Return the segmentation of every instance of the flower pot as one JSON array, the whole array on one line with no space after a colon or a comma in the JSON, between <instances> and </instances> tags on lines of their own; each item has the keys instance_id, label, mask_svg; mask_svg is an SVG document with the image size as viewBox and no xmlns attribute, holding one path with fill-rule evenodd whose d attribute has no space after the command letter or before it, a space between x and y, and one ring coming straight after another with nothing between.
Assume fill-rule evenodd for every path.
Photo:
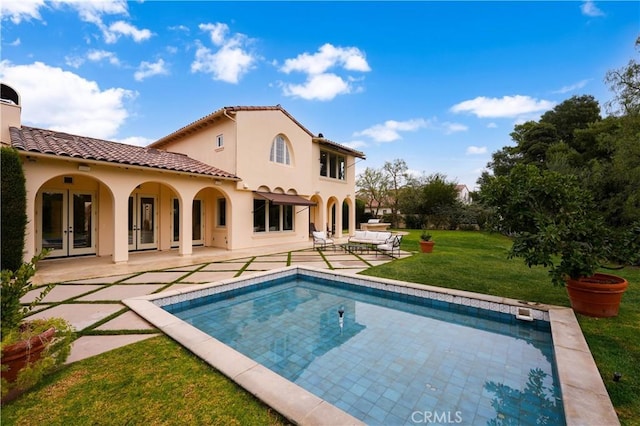
<instances>
[{"instance_id":1,"label":"flower pot","mask_svg":"<svg viewBox=\"0 0 640 426\"><path fill-rule=\"evenodd\" d=\"M53 327L40 334L4 347L1 356L1 365L8 366L7 370L2 369L1 377L11 383L15 381L19 372L26 366L39 360L43 351L52 340L56 331Z\"/></svg>"},{"instance_id":2,"label":"flower pot","mask_svg":"<svg viewBox=\"0 0 640 426\"><path fill-rule=\"evenodd\" d=\"M420 243L421 251L424 253L430 253L433 251L433 247L435 243L434 241L425 241L421 240Z\"/></svg>"},{"instance_id":3,"label":"flower pot","mask_svg":"<svg viewBox=\"0 0 640 426\"><path fill-rule=\"evenodd\" d=\"M566 287L573 310L578 313L593 317L610 317L617 316L622 296L628 286L628 281L615 275L597 273L590 277L584 277L577 280L571 279L566 279Z\"/></svg>"}]
</instances>

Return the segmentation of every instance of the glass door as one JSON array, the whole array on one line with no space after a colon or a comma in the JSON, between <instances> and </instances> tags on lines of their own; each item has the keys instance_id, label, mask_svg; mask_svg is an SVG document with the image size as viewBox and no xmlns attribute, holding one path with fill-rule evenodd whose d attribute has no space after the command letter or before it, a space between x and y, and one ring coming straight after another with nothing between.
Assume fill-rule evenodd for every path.
<instances>
[{"instance_id":1,"label":"glass door","mask_svg":"<svg viewBox=\"0 0 640 426\"><path fill-rule=\"evenodd\" d=\"M129 250L140 250L153 249L157 248L156 209L155 210L156 201L156 197L152 196L145 196L136 194L129 197L128 220L128 230Z\"/></svg>"},{"instance_id":2,"label":"glass door","mask_svg":"<svg viewBox=\"0 0 640 426\"><path fill-rule=\"evenodd\" d=\"M67 256L68 252L66 211L67 197L67 191L47 191L42 193L41 198L41 244L41 248L50 250L49 257Z\"/></svg>"},{"instance_id":3,"label":"glass door","mask_svg":"<svg viewBox=\"0 0 640 426\"><path fill-rule=\"evenodd\" d=\"M93 194L77 192L71 192L71 196L69 210L69 220L70 226L68 230L69 242L69 255L91 254L95 252L94 216L95 212Z\"/></svg>"},{"instance_id":4,"label":"glass door","mask_svg":"<svg viewBox=\"0 0 640 426\"><path fill-rule=\"evenodd\" d=\"M40 202L42 215L40 223L41 239L41 248L51 250L49 257L56 257L90 254L95 254L95 205L94 194L85 192L63 190L65 191L46 191L42 193Z\"/></svg>"},{"instance_id":5,"label":"glass door","mask_svg":"<svg viewBox=\"0 0 640 426\"><path fill-rule=\"evenodd\" d=\"M203 214L204 212L202 200L194 199L192 206L192 245L204 245L204 232L203 225L204 227Z\"/></svg>"},{"instance_id":6,"label":"glass door","mask_svg":"<svg viewBox=\"0 0 640 426\"><path fill-rule=\"evenodd\" d=\"M202 200L198 199L195 199L192 204L192 245L204 245L204 209ZM180 239L180 215L179 202L177 198L173 198L172 236L172 247L178 247Z\"/></svg>"}]
</instances>

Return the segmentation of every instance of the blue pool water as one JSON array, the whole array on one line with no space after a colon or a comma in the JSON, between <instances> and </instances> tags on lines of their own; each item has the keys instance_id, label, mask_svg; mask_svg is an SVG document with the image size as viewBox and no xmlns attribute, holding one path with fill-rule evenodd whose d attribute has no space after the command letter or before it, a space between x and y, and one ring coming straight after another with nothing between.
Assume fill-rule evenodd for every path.
<instances>
[{"instance_id":1,"label":"blue pool water","mask_svg":"<svg viewBox=\"0 0 640 426\"><path fill-rule=\"evenodd\" d=\"M208 296L189 303L164 306L166 310L325 400L371 425L422 424L509 424L529 425L544 424L565 424L548 322L540 321L531 323L515 320L512 315L463 306L445 309L431 300L326 280L298 276Z\"/></svg>"}]
</instances>

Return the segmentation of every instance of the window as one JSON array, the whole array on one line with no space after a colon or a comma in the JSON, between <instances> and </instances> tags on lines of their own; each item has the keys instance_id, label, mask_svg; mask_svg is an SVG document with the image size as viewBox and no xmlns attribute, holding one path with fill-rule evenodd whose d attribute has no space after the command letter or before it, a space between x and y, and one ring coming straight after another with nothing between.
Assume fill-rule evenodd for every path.
<instances>
[{"instance_id":1,"label":"window","mask_svg":"<svg viewBox=\"0 0 640 426\"><path fill-rule=\"evenodd\" d=\"M216 148L222 148L224 144L223 135L221 134L216 136Z\"/></svg>"},{"instance_id":2,"label":"window","mask_svg":"<svg viewBox=\"0 0 640 426\"><path fill-rule=\"evenodd\" d=\"M342 180L346 180L346 159L344 156L326 151L320 151L320 175L326 177Z\"/></svg>"},{"instance_id":3,"label":"window","mask_svg":"<svg viewBox=\"0 0 640 426\"><path fill-rule=\"evenodd\" d=\"M282 164L290 165L290 155L288 147L286 141L282 135L278 135L274 140L271 147L270 156L270 161Z\"/></svg>"},{"instance_id":4,"label":"window","mask_svg":"<svg viewBox=\"0 0 640 426\"><path fill-rule=\"evenodd\" d=\"M253 212L254 218L253 222L254 226L254 232L258 233L267 232L293 231L294 210L294 206L288 205L278 205L269 203L265 200L254 199L254 210Z\"/></svg>"},{"instance_id":5,"label":"window","mask_svg":"<svg viewBox=\"0 0 640 426\"><path fill-rule=\"evenodd\" d=\"M224 198L218 198L217 201L217 226L220 227L226 227L226 199Z\"/></svg>"}]
</instances>

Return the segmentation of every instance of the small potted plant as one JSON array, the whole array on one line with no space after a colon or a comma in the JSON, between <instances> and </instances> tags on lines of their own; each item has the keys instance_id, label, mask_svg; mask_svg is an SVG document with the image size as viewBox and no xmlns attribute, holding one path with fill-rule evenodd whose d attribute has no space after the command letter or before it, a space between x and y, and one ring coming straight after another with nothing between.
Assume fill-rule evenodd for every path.
<instances>
[{"instance_id":1,"label":"small potted plant","mask_svg":"<svg viewBox=\"0 0 640 426\"><path fill-rule=\"evenodd\" d=\"M1 271L1 290L0 294L2 314L0 330L2 401L8 401L39 382L42 377L64 363L70 353L73 330L68 322L60 318L54 318L35 320L28 320L27 316L32 310L52 289L53 285L45 286L34 301L28 305L22 305L21 300L26 294L35 289L31 279L35 273L36 263L48 253L43 251L29 262L24 262L15 272L7 269Z\"/></svg>"},{"instance_id":2,"label":"small potted plant","mask_svg":"<svg viewBox=\"0 0 640 426\"><path fill-rule=\"evenodd\" d=\"M425 230L423 230L420 236L420 242L421 252L424 253L430 253L433 251L433 247L435 243L432 239L432 236Z\"/></svg>"},{"instance_id":3,"label":"small potted plant","mask_svg":"<svg viewBox=\"0 0 640 426\"><path fill-rule=\"evenodd\" d=\"M623 231L609 229L596 210L590 193L582 188L576 176L539 169L532 165L516 165L508 176L491 177L483 186L481 194L484 203L495 209L494 217L500 230L513 237L513 243L509 256L522 258L528 266L541 265L548 268L553 284L566 286L572 307L576 312L595 317L609 317L617 315L622 296L628 285L626 280L618 276L596 272L605 265L623 265L637 262L640 251L640 224Z\"/></svg>"}]
</instances>

